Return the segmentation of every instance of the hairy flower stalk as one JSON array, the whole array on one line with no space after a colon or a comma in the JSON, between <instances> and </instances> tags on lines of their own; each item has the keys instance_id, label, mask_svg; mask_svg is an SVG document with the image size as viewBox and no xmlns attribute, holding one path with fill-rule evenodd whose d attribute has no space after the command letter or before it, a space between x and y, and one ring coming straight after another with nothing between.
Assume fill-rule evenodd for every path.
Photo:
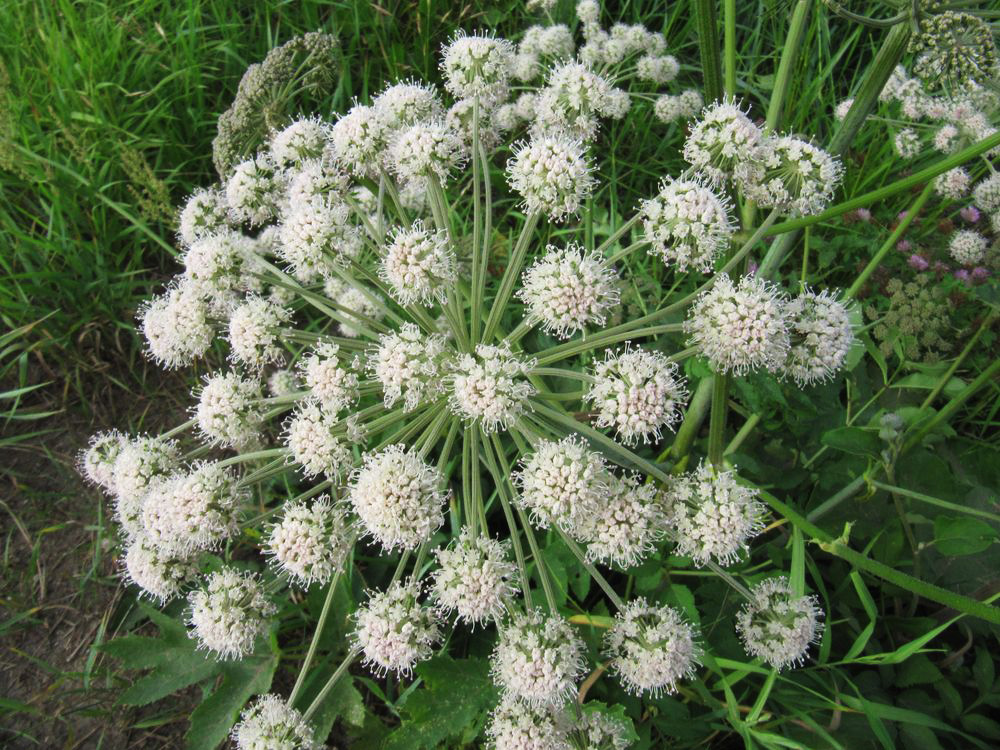
<instances>
[{"instance_id":1,"label":"hairy flower stalk","mask_svg":"<svg viewBox=\"0 0 1000 750\"><path fill-rule=\"evenodd\" d=\"M844 172L835 152L761 125L758 101L706 96L682 86L689 63L664 35L636 25L601 26L601 6L585 0L576 8L581 26L534 26L519 43L488 35L457 34L440 51L441 85L399 79L333 117L305 114L272 127L260 150L233 159L223 183L194 192L179 215L182 273L139 312L151 358L172 369L203 359L214 368L197 391L193 421L157 438L100 433L80 459L81 470L113 497L128 579L157 602L187 596L191 637L215 658L246 658L268 634L301 667L288 699L269 693L249 702L232 734L238 747L317 747L313 721L336 685L363 667L392 682L385 695L407 696L415 674L434 689L438 659L466 657L467 628L492 647L491 674L502 697L484 731L495 748L627 747L628 723L584 699L603 670L629 693L654 698L677 690L715 650L710 627L701 642L693 602L645 582L662 562L732 586L747 601L736 622L747 652L779 670L801 662L821 630L818 606L774 574L749 591L740 579L771 564L751 546L765 526L764 494L737 475L725 453L730 401L835 380L847 365L854 338L850 309L835 290L787 289L747 265L779 217L818 217L834 199ZM648 162L640 198L624 181L609 184L604 146L637 117L689 124L662 126L669 162ZM947 251L971 272L989 253L985 224L953 233ZM993 177L974 183L963 186L986 212L1000 212L1000 191ZM953 72L969 61L923 46L920 59ZM312 601L324 602L304 660L301 629L315 619ZM338 617L348 617L346 644L329 642ZM955 194L962 175L948 172L936 189ZM755 226L754 209L734 211L736 203L771 209ZM607 627L602 646L582 627ZM897 149L912 152L914 137L899 135ZM707 442L698 427L711 409Z\"/></svg>"}]
</instances>

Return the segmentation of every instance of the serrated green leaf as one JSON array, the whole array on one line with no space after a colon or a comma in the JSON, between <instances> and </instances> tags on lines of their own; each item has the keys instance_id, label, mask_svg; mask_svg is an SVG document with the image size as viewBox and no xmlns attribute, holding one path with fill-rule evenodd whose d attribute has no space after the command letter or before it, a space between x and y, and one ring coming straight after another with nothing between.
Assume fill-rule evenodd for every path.
<instances>
[{"instance_id":1,"label":"serrated green leaf","mask_svg":"<svg viewBox=\"0 0 1000 750\"><path fill-rule=\"evenodd\" d=\"M447 656L438 656L418 666L416 671L426 684L412 694L405 706L406 718L401 727L388 736L382 750L417 750L443 747L447 739L461 735L484 720L488 709L496 702L496 689L489 674L489 665L486 660L476 658L455 660Z\"/></svg>"},{"instance_id":2,"label":"serrated green leaf","mask_svg":"<svg viewBox=\"0 0 1000 750\"><path fill-rule=\"evenodd\" d=\"M122 636L99 646L100 650L119 660L125 668L132 669L150 668L162 663L169 653L163 650L163 639L140 636Z\"/></svg>"},{"instance_id":3,"label":"serrated green leaf","mask_svg":"<svg viewBox=\"0 0 1000 750\"><path fill-rule=\"evenodd\" d=\"M132 636L125 636L109 642L102 647L107 653L122 659L127 668L151 668L150 672L138 679L122 693L118 700L120 704L138 706L146 705L197 682L204 680L218 673L219 667L218 663L197 650L195 641L189 638L185 626L179 621L141 602L140 607L158 627L161 636L155 638Z\"/></svg>"},{"instance_id":4,"label":"serrated green leaf","mask_svg":"<svg viewBox=\"0 0 1000 750\"><path fill-rule=\"evenodd\" d=\"M186 739L189 750L212 750L225 740L244 706L251 696L268 692L278 663L277 654L268 654L263 656L247 657L240 661L220 663L221 683L192 713Z\"/></svg>"},{"instance_id":5,"label":"serrated green leaf","mask_svg":"<svg viewBox=\"0 0 1000 750\"><path fill-rule=\"evenodd\" d=\"M931 662L925 654L916 654L905 661L900 665L895 682L899 687L909 687L921 684L933 684L943 679L939 668Z\"/></svg>"},{"instance_id":6,"label":"serrated green leaf","mask_svg":"<svg viewBox=\"0 0 1000 750\"><path fill-rule=\"evenodd\" d=\"M183 653L178 649L173 649L171 653L167 654L162 664L150 673L140 678L131 686L123 692L118 702L125 705L139 706L146 705L184 688L218 674L219 665L198 652Z\"/></svg>"}]
</instances>

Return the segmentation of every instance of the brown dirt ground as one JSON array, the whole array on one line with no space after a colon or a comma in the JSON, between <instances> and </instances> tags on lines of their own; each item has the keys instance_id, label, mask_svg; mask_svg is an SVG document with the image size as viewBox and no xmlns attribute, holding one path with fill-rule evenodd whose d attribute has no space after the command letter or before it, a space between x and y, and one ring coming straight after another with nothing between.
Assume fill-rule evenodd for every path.
<instances>
[{"instance_id":1,"label":"brown dirt ground","mask_svg":"<svg viewBox=\"0 0 1000 750\"><path fill-rule=\"evenodd\" d=\"M85 483L75 469L76 456L94 432L114 426L126 428L140 413L153 412L177 416L188 393L187 384L170 377L144 392L157 394L148 398L114 387L106 377L86 405L49 387L33 405L61 412L40 421L0 423L0 440L28 432L45 433L0 450L0 706L0 746L7 748L101 748L106 750L175 748L181 746L192 695L169 698L139 712L114 705L117 694L131 681L96 646L114 637L133 600L116 575L119 562L108 518L109 505L99 490ZM146 420L171 422L175 419L156 419L149 413ZM150 728L132 728L140 720Z\"/></svg>"}]
</instances>

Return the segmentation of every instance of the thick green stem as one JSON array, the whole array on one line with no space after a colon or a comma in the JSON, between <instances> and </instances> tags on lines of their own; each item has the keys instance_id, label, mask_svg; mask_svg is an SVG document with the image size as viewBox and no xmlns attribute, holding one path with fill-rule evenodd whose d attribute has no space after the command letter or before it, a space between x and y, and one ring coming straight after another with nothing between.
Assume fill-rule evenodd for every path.
<instances>
[{"instance_id":1,"label":"thick green stem","mask_svg":"<svg viewBox=\"0 0 1000 750\"><path fill-rule=\"evenodd\" d=\"M722 469L723 463L725 427L728 407L728 393L729 379L728 375L719 373L714 376L711 397L711 406L708 445L708 458L712 465L718 469Z\"/></svg>"},{"instance_id":2,"label":"thick green stem","mask_svg":"<svg viewBox=\"0 0 1000 750\"><path fill-rule=\"evenodd\" d=\"M522 592L527 610L533 609L533 604L524 554L517 525L511 507L508 491L509 468L503 455L503 448L498 437L494 432L491 436L493 448L492 456L488 445L484 445L488 469L492 475L508 526L519 570ZM502 462L503 470L498 467L494 461L494 456Z\"/></svg>"},{"instance_id":3,"label":"thick green stem","mask_svg":"<svg viewBox=\"0 0 1000 750\"><path fill-rule=\"evenodd\" d=\"M734 100L736 95L736 0L724 0L724 77L725 95L727 99Z\"/></svg>"},{"instance_id":4,"label":"thick green stem","mask_svg":"<svg viewBox=\"0 0 1000 750\"><path fill-rule=\"evenodd\" d=\"M783 120L784 105L790 91L793 73L807 25L810 8L812 4L811 0L798 0L793 11L784 43L766 116L766 131L771 132L780 130Z\"/></svg>"},{"instance_id":5,"label":"thick green stem","mask_svg":"<svg viewBox=\"0 0 1000 750\"><path fill-rule=\"evenodd\" d=\"M480 185L481 177L481 165L478 157L480 145L480 101L478 95L473 98L473 136L472 155L473 177L473 231L472 264L471 321L471 342L479 342L479 338L482 309L482 294L483 288L479 277L483 273L482 264L480 224L482 214ZM487 204L487 213L493 208Z\"/></svg>"},{"instance_id":6,"label":"thick green stem","mask_svg":"<svg viewBox=\"0 0 1000 750\"><path fill-rule=\"evenodd\" d=\"M718 27L716 12L716 0L691 0L692 9L698 42L704 82L704 99L707 104L721 99L723 95L723 86Z\"/></svg>"},{"instance_id":7,"label":"thick green stem","mask_svg":"<svg viewBox=\"0 0 1000 750\"><path fill-rule=\"evenodd\" d=\"M684 418L678 430L671 449L674 459L679 462L687 455L708 410L712 398L714 377L701 379L697 386L686 411Z\"/></svg>"}]
</instances>

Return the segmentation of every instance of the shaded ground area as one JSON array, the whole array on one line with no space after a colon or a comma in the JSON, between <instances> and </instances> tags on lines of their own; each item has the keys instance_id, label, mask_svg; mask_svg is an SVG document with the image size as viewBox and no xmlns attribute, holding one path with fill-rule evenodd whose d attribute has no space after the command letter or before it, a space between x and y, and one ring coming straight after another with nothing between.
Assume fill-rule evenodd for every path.
<instances>
[{"instance_id":1,"label":"shaded ground area","mask_svg":"<svg viewBox=\"0 0 1000 750\"><path fill-rule=\"evenodd\" d=\"M135 603L115 573L120 563L109 517L110 505L99 490L86 484L75 469L76 456L93 432L113 426L129 426L129 414L147 414L146 430L181 413L189 389L177 377L148 390L154 397L142 397L111 385L86 405L70 400L59 410L60 393L50 386L23 407L59 413L34 422L0 422L0 532L2 536L2 567L0 571L0 746L7 748L163 748L180 746L190 708L183 693L137 713L115 705L115 699L128 679L120 675L116 663L100 651L98 647L124 629ZM27 433L41 433L10 445L12 439Z\"/></svg>"}]
</instances>

